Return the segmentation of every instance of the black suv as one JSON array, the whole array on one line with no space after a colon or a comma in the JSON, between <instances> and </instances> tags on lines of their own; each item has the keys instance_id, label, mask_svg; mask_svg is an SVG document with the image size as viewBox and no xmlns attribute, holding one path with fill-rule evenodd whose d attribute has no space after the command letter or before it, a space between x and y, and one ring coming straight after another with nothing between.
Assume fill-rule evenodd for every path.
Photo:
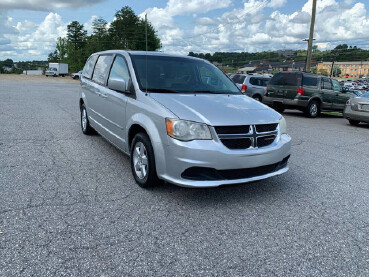
<instances>
[{"instance_id":1,"label":"black suv","mask_svg":"<svg viewBox=\"0 0 369 277\"><path fill-rule=\"evenodd\" d=\"M310 73L300 72L280 72L275 74L269 82L266 93L263 99L263 103L272 107L279 112L282 113L286 108L291 109L297 109L303 111L309 117L313 118L319 115L322 110L326 110L343 112L347 100L355 96L355 95L343 89L337 80L324 76Z\"/></svg>"}]
</instances>

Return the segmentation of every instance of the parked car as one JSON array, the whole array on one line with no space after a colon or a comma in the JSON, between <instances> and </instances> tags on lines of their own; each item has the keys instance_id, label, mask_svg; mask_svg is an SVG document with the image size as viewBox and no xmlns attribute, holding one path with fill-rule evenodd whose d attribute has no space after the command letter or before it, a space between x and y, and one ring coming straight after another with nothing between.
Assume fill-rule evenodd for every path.
<instances>
[{"instance_id":1,"label":"parked car","mask_svg":"<svg viewBox=\"0 0 369 277\"><path fill-rule=\"evenodd\" d=\"M209 62L193 57L170 55L162 53L112 50L93 54L86 63L81 79L80 111L82 132L87 135L95 130L119 149L130 156L132 173L138 185L145 187L152 186L163 180L182 186L195 187L209 187L260 180L287 172L292 140L287 133L285 119L278 113L263 104L243 95L234 83L220 70Z\"/></svg>"},{"instance_id":2,"label":"parked car","mask_svg":"<svg viewBox=\"0 0 369 277\"><path fill-rule=\"evenodd\" d=\"M343 112L347 100L355 96L356 95L343 89L337 80L316 74L301 72L280 72L275 74L268 84L267 91L262 101L267 105L274 107L278 112L282 113L286 108L293 109L297 109L303 111L309 117L314 118L318 116L322 110L336 111Z\"/></svg>"},{"instance_id":3,"label":"parked car","mask_svg":"<svg viewBox=\"0 0 369 277\"><path fill-rule=\"evenodd\" d=\"M235 74L232 78L233 82L239 87L242 92L243 93L261 102L264 95L265 95L266 89L267 84L270 79L269 77L264 75L248 74Z\"/></svg>"},{"instance_id":4,"label":"parked car","mask_svg":"<svg viewBox=\"0 0 369 277\"><path fill-rule=\"evenodd\" d=\"M348 92L355 94L355 96L361 96L363 93L361 91L353 89L347 91L350 91Z\"/></svg>"},{"instance_id":5,"label":"parked car","mask_svg":"<svg viewBox=\"0 0 369 277\"><path fill-rule=\"evenodd\" d=\"M365 93L359 97L352 98L347 101L346 106L344 112L344 117L350 121L348 122L352 125L357 125L361 122L364 122L369 123L369 92Z\"/></svg>"},{"instance_id":6,"label":"parked car","mask_svg":"<svg viewBox=\"0 0 369 277\"><path fill-rule=\"evenodd\" d=\"M80 71L76 73L72 73L70 76L74 79L80 79L81 74L82 76L82 71Z\"/></svg>"}]
</instances>

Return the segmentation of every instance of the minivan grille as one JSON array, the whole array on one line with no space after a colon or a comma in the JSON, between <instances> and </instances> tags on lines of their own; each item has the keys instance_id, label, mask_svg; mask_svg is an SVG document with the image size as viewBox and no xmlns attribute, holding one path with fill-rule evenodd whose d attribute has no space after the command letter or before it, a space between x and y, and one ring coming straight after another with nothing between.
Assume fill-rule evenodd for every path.
<instances>
[{"instance_id":1,"label":"minivan grille","mask_svg":"<svg viewBox=\"0 0 369 277\"><path fill-rule=\"evenodd\" d=\"M243 125L239 126L219 126L215 127L217 134L236 134L249 133L250 129L250 125Z\"/></svg>"},{"instance_id":2,"label":"minivan grille","mask_svg":"<svg viewBox=\"0 0 369 277\"><path fill-rule=\"evenodd\" d=\"M279 124L275 123L273 124L269 124L255 125L256 128L256 132L261 133L273 131L275 131L278 125Z\"/></svg>"},{"instance_id":3,"label":"minivan grille","mask_svg":"<svg viewBox=\"0 0 369 277\"><path fill-rule=\"evenodd\" d=\"M222 143L229 149L247 149L251 147L260 148L268 146L272 144L275 140L278 134L278 123L274 123L270 124L247 125L237 126L216 126L214 127L217 134Z\"/></svg>"}]
</instances>

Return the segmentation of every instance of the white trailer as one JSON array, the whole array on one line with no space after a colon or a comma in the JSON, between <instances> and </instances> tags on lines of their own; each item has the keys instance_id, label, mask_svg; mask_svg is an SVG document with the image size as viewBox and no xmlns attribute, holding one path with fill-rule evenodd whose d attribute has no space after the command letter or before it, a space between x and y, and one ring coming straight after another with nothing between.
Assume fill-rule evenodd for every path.
<instances>
[{"instance_id":1,"label":"white trailer","mask_svg":"<svg viewBox=\"0 0 369 277\"><path fill-rule=\"evenodd\" d=\"M49 67L45 72L46 77L51 76L58 77L56 76L61 76L63 77L67 75L68 73L68 64L60 63L49 63Z\"/></svg>"}]
</instances>

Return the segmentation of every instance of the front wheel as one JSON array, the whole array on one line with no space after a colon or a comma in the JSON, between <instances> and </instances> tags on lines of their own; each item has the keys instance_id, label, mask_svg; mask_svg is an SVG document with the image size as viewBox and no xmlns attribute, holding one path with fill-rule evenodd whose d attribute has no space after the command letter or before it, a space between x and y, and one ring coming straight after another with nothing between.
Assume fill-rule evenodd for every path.
<instances>
[{"instance_id":1,"label":"front wheel","mask_svg":"<svg viewBox=\"0 0 369 277\"><path fill-rule=\"evenodd\" d=\"M92 127L91 127L88 119L87 112L85 105L83 104L81 108L81 126L83 134L88 135L90 135L94 133L94 131Z\"/></svg>"},{"instance_id":2,"label":"front wheel","mask_svg":"<svg viewBox=\"0 0 369 277\"><path fill-rule=\"evenodd\" d=\"M130 159L131 165L132 173L136 182L139 186L144 188L151 187L159 184L160 180L157 175L156 169L155 158L153 148L150 140L147 134L142 132L137 134L134 138L132 142Z\"/></svg>"},{"instance_id":3,"label":"front wheel","mask_svg":"<svg viewBox=\"0 0 369 277\"><path fill-rule=\"evenodd\" d=\"M318 101L314 100L313 99L308 105L305 112L308 117L312 118L316 118L320 113L320 105Z\"/></svg>"}]
</instances>

